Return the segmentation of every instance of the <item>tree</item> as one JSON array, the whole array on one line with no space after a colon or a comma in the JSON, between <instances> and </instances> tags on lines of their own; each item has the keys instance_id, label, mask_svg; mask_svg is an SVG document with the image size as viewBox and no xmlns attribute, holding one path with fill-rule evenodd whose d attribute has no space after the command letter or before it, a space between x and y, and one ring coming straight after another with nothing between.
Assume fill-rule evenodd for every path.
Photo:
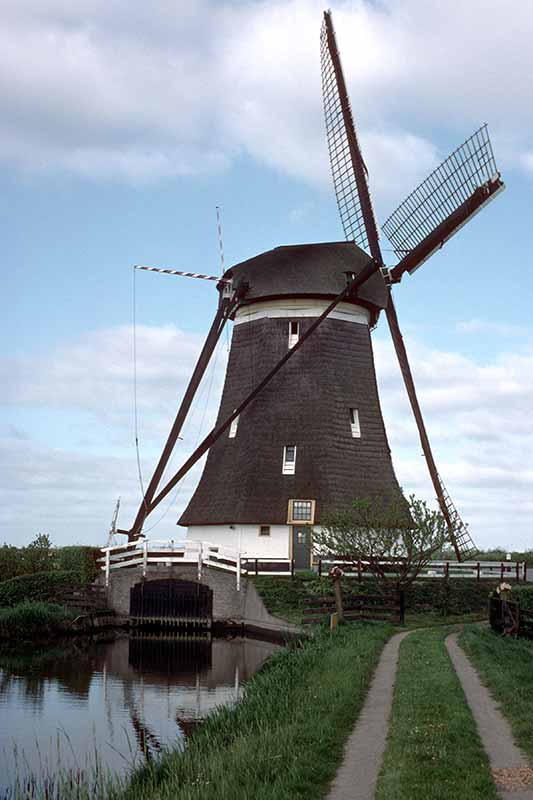
<instances>
[{"instance_id":1,"label":"tree","mask_svg":"<svg viewBox=\"0 0 533 800\"><path fill-rule=\"evenodd\" d=\"M402 495L395 501L375 499L356 499L349 508L332 513L325 520L322 527L314 530L313 539L315 550L323 558L327 555L345 559L349 562L364 562L364 569L387 584L393 584L395 588L403 588L413 582L427 563L442 549L449 539L447 524L441 513L428 508L427 504L411 495L406 502Z\"/></svg>"},{"instance_id":2,"label":"tree","mask_svg":"<svg viewBox=\"0 0 533 800\"><path fill-rule=\"evenodd\" d=\"M24 566L24 573L29 574L35 572L46 571L54 567L53 560L52 543L48 534L38 534L34 540L26 547L22 549L22 558Z\"/></svg>"}]
</instances>

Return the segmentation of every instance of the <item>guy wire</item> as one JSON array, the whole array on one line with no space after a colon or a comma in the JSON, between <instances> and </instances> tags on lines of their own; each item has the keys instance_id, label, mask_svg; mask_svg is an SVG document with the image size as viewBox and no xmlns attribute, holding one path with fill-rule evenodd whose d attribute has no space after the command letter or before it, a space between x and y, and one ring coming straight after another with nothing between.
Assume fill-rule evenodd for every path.
<instances>
[{"instance_id":1,"label":"guy wire","mask_svg":"<svg viewBox=\"0 0 533 800\"><path fill-rule=\"evenodd\" d=\"M134 401L134 428L137 465L139 482L145 508L147 510L142 474L140 458L139 438L138 433L138 415L137 392L137 357L136 334L136 271L133 267L132 309L133 323L133 379Z\"/></svg>"}]
</instances>

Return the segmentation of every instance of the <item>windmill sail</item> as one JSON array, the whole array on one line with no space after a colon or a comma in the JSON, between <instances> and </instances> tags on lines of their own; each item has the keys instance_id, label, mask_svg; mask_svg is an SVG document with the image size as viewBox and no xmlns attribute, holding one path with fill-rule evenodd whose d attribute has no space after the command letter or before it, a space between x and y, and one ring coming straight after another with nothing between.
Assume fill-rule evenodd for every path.
<instances>
[{"instance_id":1,"label":"windmill sail","mask_svg":"<svg viewBox=\"0 0 533 800\"><path fill-rule=\"evenodd\" d=\"M324 114L333 181L342 224L346 238L369 252L380 267L384 266L379 243L379 238L367 180L368 173L361 152L345 83L330 11L325 11L321 34L321 60ZM398 360L419 433L421 444L441 511L446 520L451 541L459 561L475 553L475 547L450 498L438 473L423 420L408 359L390 290L386 314ZM453 210L445 206L444 218ZM456 189L459 196L463 190L459 185ZM487 159L487 169L493 164ZM433 212L438 217L438 207Z\"/></svg>"},{"instance_id":2,"label":"windmill sail","mask_svg":"<svg viewBox=\"0 0 533 800\"><path fill-rule=\"evenodd\" d=\"M346 239L354 242L369 253L382 264L381 253L379 247L379 237L367 181L367 171L360 148L346 87L330 11L325 11L320 39L322 83L325 123L332 175L340 215Z\"/></svg>"},{"instance_id":3,"label":"windmill sail","mask_svg":"<svg viewBox=\"0 0 533 800\"><path fill-rule=\"evenodd\" d=\"M486 123L460 146L411 193L388 219L383 226L383 230L392 244L400 262L390 272L392 281L399 281L404 272L413 272L463 226L467 220L505 188L497 169Z\"/></svg>"}]
</instances>

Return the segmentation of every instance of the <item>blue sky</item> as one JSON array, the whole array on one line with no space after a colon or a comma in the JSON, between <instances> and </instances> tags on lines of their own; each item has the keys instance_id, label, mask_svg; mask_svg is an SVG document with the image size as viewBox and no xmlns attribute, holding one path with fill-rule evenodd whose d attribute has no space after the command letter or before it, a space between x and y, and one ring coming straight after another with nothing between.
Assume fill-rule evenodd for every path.
<instances>
[{"instance_id":1,"label":"blue sky","mask_svg":"<svg viewBox=\"0 0 533 800\"><path fill-rule=\"evenodd\" d=\"M119 1L110 8L97 0L84 0L75 6L59 0L7 0L0 39L0 94L5 113L0 125L1 234L3 259L1 470L0 540L23 544L43 530L57 543L104 541L116 497L122 496L121 526L130 525L140 495L133 446L132 263L141 263L217 274L219 267L215 206L222 206L226 266L280 244L342 239L330 178L321 111L318 40L322 6L313 0L186 4L156 2L149 13ZM530 240L533 163L532 112L525 75L531 74L530 38L533 31L533 9L523 8L509 21L505 2L457 4L407 0L397 3L337 2L332 9L380 222L429 171L480 124L487 120L507 189L413 277L405 277L395 296L439 469L479 546L532 547L533 341ZM138 402L143 474L149 476L215 309L216 293L210 283L141 273L137 275ZM383 408L396 470L403 487L431 500L432 496L383 320L373 335ZM202 388L174 462L175 467L214 420L227 353L225 340ZM175 521L200 472L194 471L155 530L162 537L176 535Z\"/></svg>"}]
</instances>

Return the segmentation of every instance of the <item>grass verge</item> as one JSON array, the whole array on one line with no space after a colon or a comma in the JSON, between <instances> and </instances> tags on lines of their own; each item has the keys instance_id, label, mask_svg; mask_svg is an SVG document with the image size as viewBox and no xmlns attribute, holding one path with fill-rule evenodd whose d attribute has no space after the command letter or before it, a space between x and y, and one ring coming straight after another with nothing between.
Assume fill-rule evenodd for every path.
<instances>
[{"instance_id":1,"label":"grass verge","mask_svg":"<svg viewBox=\"0 0 533 800\"><path fill-rule=\"evenodd\" d=\"M464 693L445 649L444 640L450 629L414 632L402 643L387 747L377 789L376 800L454 800L464 797L470 800L495 800L498 796L492 779L488 760L476 730L475 722L465 700Z\"/></svg>"},{"instance_id":2,"label":"grass verge","mask_svg":"<svg viewBox=\"0 0 533 800\"><path fill-rule=\"evenodd\" d=\"M0 636L13 637L25 637L38 635L43 636L55 629L59 628L76 617L78 612L57 605L36 601L25 601L12 607L6 608L0 608Z\"/></svg>"},{"instance_id":3,"label":"grass verge","mask_svg":"<svg viewBox=\"0 0 533 800\"><path fill-rule=\"evenodd\" d=\"M478 671L481 679L501 706L501 710L510 722L516 743L533 759L533 728L532 724L533 714L533 641L503 637L490 629L482 629L472 626L462 632L459 642Z\"/></svg>"},{"instance_id":4,"label":"grass verge","mask_svg":"<svg viewBox=\"0 0 533 800\"><path fill-rule=\"evenodd\" d=\"M160 763L148 766L134 776L128 788L106 796L134 800L154 798L158 800L278 800L322 798L325 787L332 778L342 755L344 743L361 708L372 674L392 627L384 624L356 623L331 632L322 630L296 648L281 651L248 683L244 700L232 709L221 709L209 717L191 738L185 751L168 754Z\"/></svg>"}]
</instances>

